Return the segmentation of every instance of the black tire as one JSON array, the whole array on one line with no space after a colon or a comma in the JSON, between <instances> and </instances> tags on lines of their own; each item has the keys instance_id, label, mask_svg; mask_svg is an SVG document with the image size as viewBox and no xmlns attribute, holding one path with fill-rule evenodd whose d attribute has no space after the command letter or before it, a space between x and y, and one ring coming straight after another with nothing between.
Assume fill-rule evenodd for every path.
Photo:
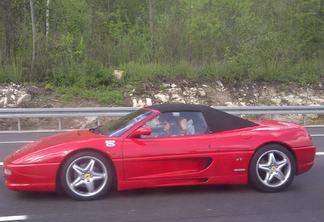
<instances>
[{"instance_id":1,"label":"black tire","mask_svg":"<svg viewBox=\"0 0 324 222\"><path fill-rule=\"evenodd\" d=\"M294 178L296 171L296 163L293 155L288 149L283 146L279 144L267 144L261 148L256 151L250 163L249 170L249 175L250 183L255 187L261 191L266 192L279 192L285 190L292 182ZM287 160L285 165L284 163L286 158ZM273 162L273 165L268 163ZM274 159L276 162L270 160ZM273 154L274 158L271 158Z\"/></svg>"},{"instance_id":2,"label":"black tire","mask_svg":"<svg viewBox=\"0 0 324 222\"><path fill-rule=\"evenodd\" d=\"M61 186L62 190L69 196L77 200L93 200L98 199L104 197L107 193L113 189L115 177L114 171L106 158L102 155L94 151L87 150L78 152L72 155L65 160L60 170L59 179ZM89 191L93 189L92 193ZM72 184L76 181L75 185Z\"/></svg>"}]
</instances>

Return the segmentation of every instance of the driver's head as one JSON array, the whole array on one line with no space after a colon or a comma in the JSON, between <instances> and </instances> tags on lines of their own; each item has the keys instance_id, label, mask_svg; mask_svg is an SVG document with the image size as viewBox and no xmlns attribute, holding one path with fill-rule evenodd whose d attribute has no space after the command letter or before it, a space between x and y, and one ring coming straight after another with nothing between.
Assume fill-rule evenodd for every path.
<instances>
[{"instance_id":1,"label":"driver's head","mask_svg":"<svg viewBox=\"0 0 324 222\"><path fill-rule=\"evenodd\" d=\"M179 122L179 124L182 130L186 130L188 126L188 122L186 118L181 118Z\"/></svg>"}]
</instances>

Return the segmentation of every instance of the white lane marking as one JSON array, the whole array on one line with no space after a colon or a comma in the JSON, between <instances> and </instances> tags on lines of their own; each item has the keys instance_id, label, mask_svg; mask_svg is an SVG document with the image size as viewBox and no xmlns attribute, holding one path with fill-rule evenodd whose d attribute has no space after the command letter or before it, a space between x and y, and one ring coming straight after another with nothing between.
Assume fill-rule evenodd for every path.
<instances>
[{"instance_id":1,"label":"white lane marking","mask_svg":"<svg viewBox=\"0 0 324 222\"><path fill-rule=\"evenodd\" d=\"M32 133L52 133L67 132L71 131L84 130L82 129L65 129L61 130L29 130L13 131L0 131L0 134L15 134Z\"/></svg>"},{"instance_id":2,"label":"white lane marking","mask_svg":"<svg viewBox=\"0 0 324 222\"><path fill-rule=\"evenodd\" d=\"M310 128L324 128L324 125L306 125L303 127Z\"/></svg>"},{"instance_id":3,"label":"white lane marking","mask_svg":"<svg viewBox=\"0 0 324 222\"><path fill-rule=\"evenodd\" d=\"M28 216L26 215L18 215L16 216L0 216L0 222L9 221L14 221L27 220L28 218Z\"/></svg>"},{"instance_id":4,"label":"white lane marking","mask_svg":"<svg viewBox=\"0 0 324 222\"><path fill-rule=\"evenodd\" d=\"M0 141L0 144L11 144L26 143L31 143L35 141Z\"/></svg>"},{"instance_id":5,"label":"white lane marking","mask_svg":"<svg viewBox=\"0 0 324 222\"><path fill-rule=\"evenodd\" d=\"M324 134L311 134L312 137L324 137Z\"/></svg>"}]
</instances>

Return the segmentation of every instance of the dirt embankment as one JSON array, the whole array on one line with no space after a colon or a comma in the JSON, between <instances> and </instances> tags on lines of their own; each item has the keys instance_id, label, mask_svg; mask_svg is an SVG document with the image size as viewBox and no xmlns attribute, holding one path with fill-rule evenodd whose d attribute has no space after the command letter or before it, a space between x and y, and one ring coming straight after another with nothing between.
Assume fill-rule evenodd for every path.
<instances>
[{"instance_id":1,"label":"dirt embankment","mask_svg":"<svg viewBox=\"0 0 324 222\"><path fill-rule=\"evenodd\" d=\"M324 90L323 83L301 87L297 85L291 84L259 83L224 83L217 81L210 83L196 83L183 80L179 82L161 83L163 84L144 83L140 84L135 87L127 86L124 90L124 106L140 107L160 103L182 103L203 104L217 106L231 106L282 105L324 105ZM75 100L69 101L64 100L62 95L38 86L12 84L0 85L0 108L13 107L83 107L106 106L114 106L114 104L100 104L92 100L83 99L76 96ZM46 118L40 119L22 119L22 129L33 129L38 128L55 129L58 125L58 119ZM63 128L82 128L95 125L97 122L96 118L79 118L75 119L67 118L63 118ZM272 118L298 122L304 122L303 117L299 115L275 116L264 115L252 118ZM14 130L17 128L15 119L0 119L0 130ZM305 121L309 124L320 123L324 122L323 117L316 115L308 115ZM110 120L101 118L101 122Z\"/></svg>"}]
</instances>

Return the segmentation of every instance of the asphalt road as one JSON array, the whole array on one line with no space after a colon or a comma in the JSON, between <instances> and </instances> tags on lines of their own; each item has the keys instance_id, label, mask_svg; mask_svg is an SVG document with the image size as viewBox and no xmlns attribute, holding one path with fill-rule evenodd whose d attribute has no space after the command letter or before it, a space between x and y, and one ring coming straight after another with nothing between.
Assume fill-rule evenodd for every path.
<instances>
[{"instance_id":1,"label":"asphalt road","mask_svg":"<svg viewBox=\"0 0 324 222\"><path fill-rule=\"evenodd\" d=\"M314 166L311 171L296 178L290 188L286 192L268 194L259 192L248 186L222 186L146 189L114 193L101 200L86 202L74 201L62 195L50 193L20 193L8 190L4 185L4 180L0 172L0 221L16 220L57 222L70 221L147 221L171 222L176 221L223 221L227 222L246 221L268 222L284 221L301 222L324 221L324 155L318 155ZM7 133L0 135L0 161L9 153L17 149L26 142L35 140L51 133ZM315 128L308 130L314 135L313 140L319 152L324 152L324 129Z\"/></svg>"}]
</instances>

